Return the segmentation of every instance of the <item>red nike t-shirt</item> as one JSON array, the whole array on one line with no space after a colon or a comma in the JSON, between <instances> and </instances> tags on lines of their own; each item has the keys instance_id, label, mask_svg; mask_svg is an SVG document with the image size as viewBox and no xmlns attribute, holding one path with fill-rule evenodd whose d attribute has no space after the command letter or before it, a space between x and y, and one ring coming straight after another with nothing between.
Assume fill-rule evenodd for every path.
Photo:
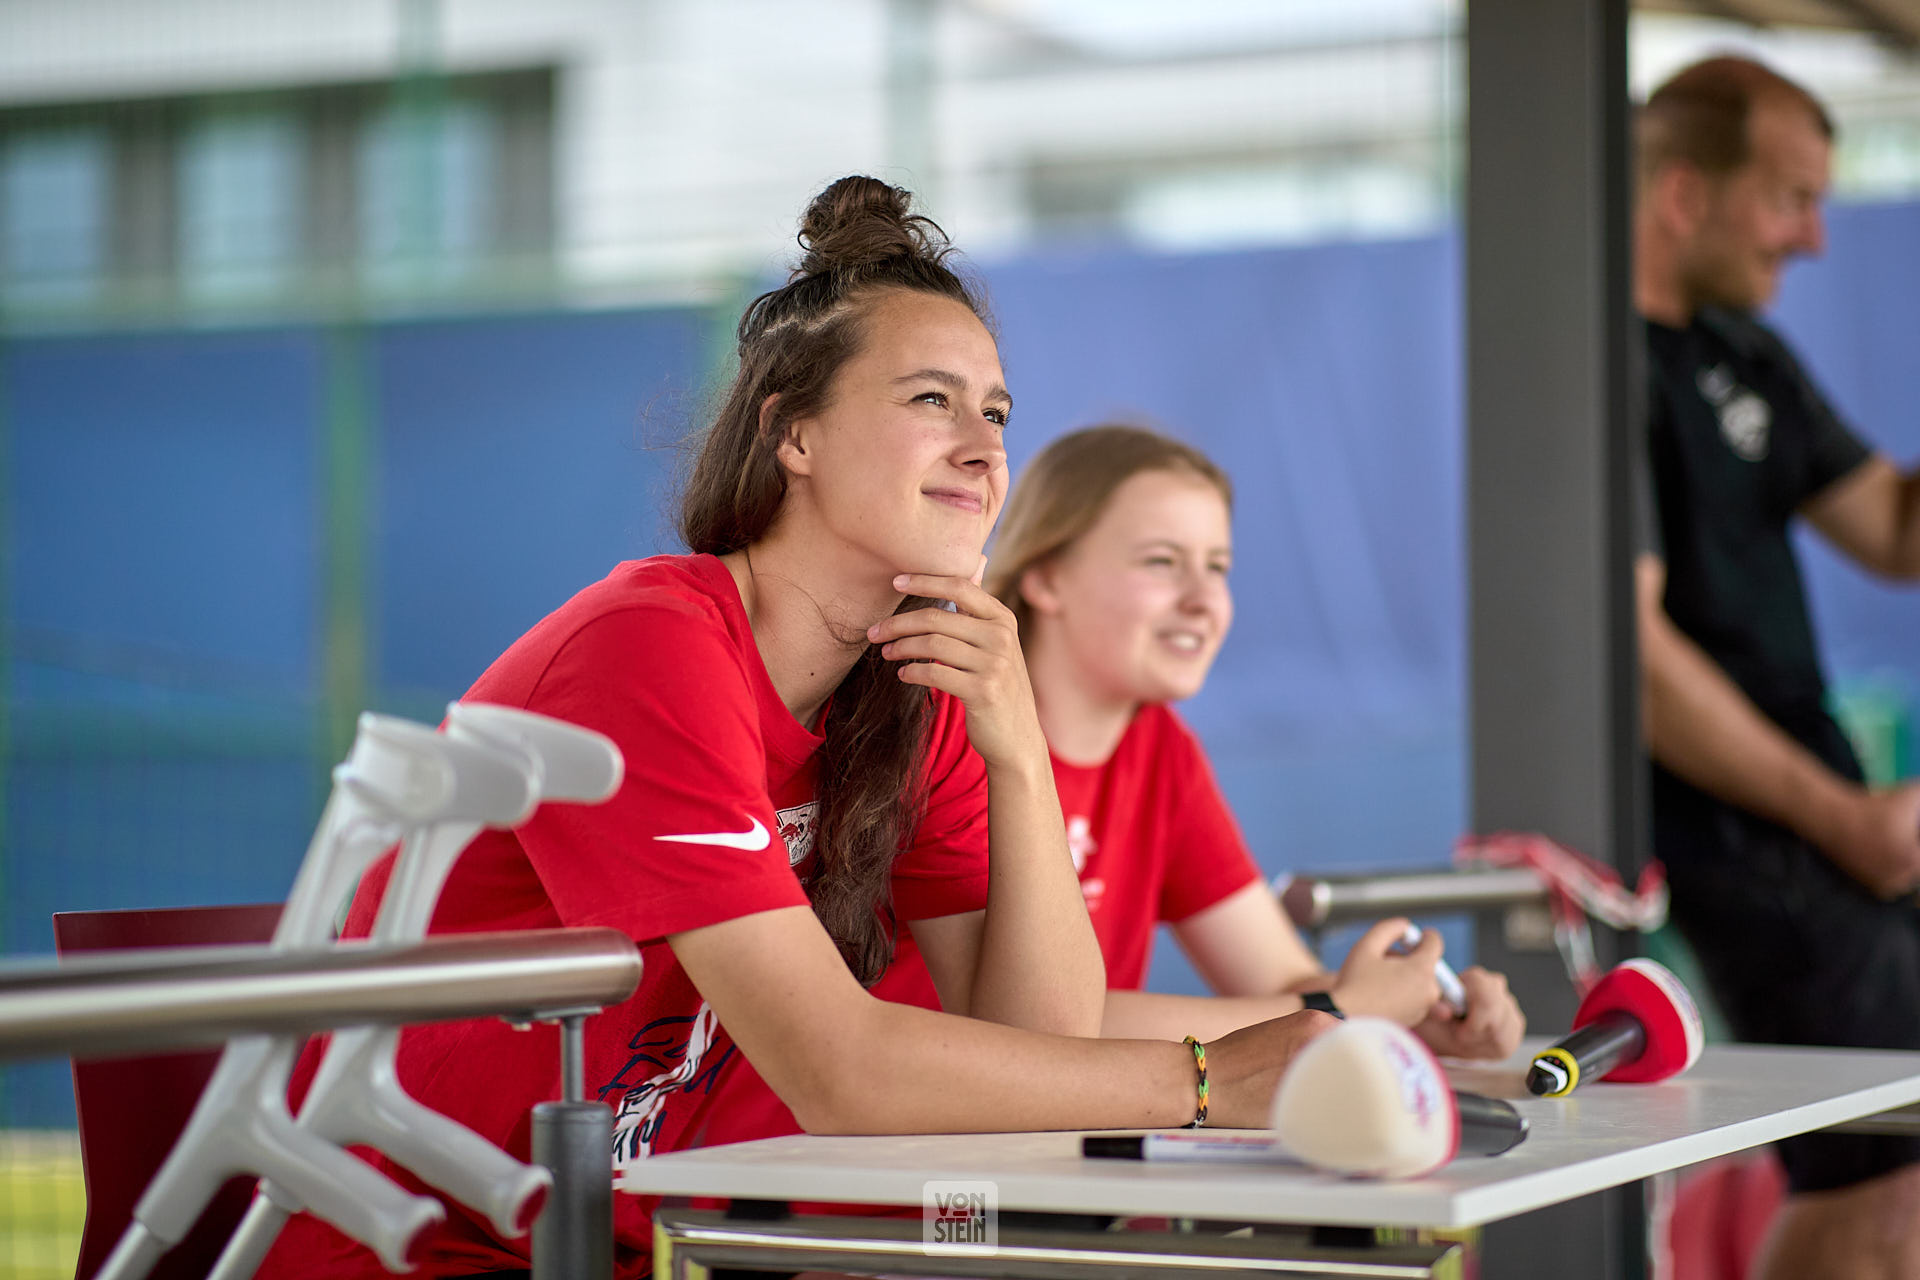
<instances>
[{"instance_id":1,"label":"red nike t-shirt","mask_svg":"<svg viewBox=\"0 0 1920 1280\"><path fill-rule=\"evenodd\" d=\"M1158 923L1184 920L1263 878L1194 734L1169 707L1152 703L1138 711L1108 761L1085 767L1053 757L1054 776L1066 824L1068 842L1112 989L1137 990L1144 986ZM800 1132L790 1112L747 1065L726 1081L727 1105L709 1123L705 1141L714 1144ZM908 931L903 928L894 961L872 991L881 998L938 1010L940 1003L930 975Z\"/></svg>"},{"instance_id":2,"label":"red nike t-shirt","mask_svg":"<svg viewBox=\"0 0 1920 1280\"><path fill-rule=\"evenodd\" d=\"M740 1056L663 937L778 907L805 906L818 737L793 719L767 676L730 572L713 556L665 556L621 565L534 627L484 673L466 699L522 707L600 730L620 745L627 768L620 792L602 806L547 804L517 831L483 833L458 861L434 912L433 932L584 926L616 927L643 944L644 977L634 997L587 1021L586 1090L616 1112L611 1166L692 1145L719 1100L714 1084ZM412 1096L460 1121L522 1160L529 1158L531 1106L560 1096L558 1033L552 1026L518 1032L492 1019L408 1028L400 1039L399 1074ZM987 897L985 768L966 738L962 705L937 691L927 759L927 810L892 874L893 905L902 920L980 909ZM385 1276L374 1255L306 1214L291 1221L259 1274L265 1277ZM483 1219L452 1201L430 1265L437 1276L528 1266L529 1240L497 1241ZM637 1278L650 1272L652 1198L618 1194L615 1207L616 1273ZM366 933L393 865L391 856L368 874L352 905L346 932ZM375 1163L411 1191L422 1185L381 1156ZM297 1082L310 1077L315 1055L311 1045Z\"/></svg>"},{"instance_id":3,"label":"red nike t-shirt","mask_svg":"<svg viewBox=\"0 0 1920 1280\"><path fill-rule=\"evenodd\" d=\"M1139 710L1108 762L1084 767L1053 758L1054 774L1072 854L1112 989L1137 990L1145 983L1157 923L1181 921L1262 878L1196 737L1172 709L1155 703Z\"/></svg>"}]
</instances>

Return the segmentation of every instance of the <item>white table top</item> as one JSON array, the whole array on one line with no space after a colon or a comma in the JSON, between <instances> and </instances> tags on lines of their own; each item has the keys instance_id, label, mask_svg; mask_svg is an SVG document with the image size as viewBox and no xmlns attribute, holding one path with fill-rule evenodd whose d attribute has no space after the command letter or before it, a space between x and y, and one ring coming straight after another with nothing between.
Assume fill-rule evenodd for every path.
<instances>
[{"instance_id":1,"label":"white table top","mask_svg":"<svg viewBox=\"0 0 1920 1280\"><path fill-rule=\"evenodd\" d=\"M1349 1225L1463 1227L1479 1225L1796 1134L1920 1101L1920 1053L1712 1045L1689 1074L1657 1085L1586 1084L1565 1100L1532 1099L1521 1084L1524 1064L1544 1041L1531 1041L1513 1060L1493 1066L1454 1066L1448 1071L1457 1088L1512 1099L1532 1124L1527 1141L1499 1157L1462 1157L1430 1177L1394 1183L1351 1180L1294 1165L1185 1164L1081 1158L1079 1132L871 1137L787 1137L655 1156L628 1166L621 1189L636 1193L920 1205L924 1180L992 1180L1002 1209Z\"/></svg>"}]
</instances>

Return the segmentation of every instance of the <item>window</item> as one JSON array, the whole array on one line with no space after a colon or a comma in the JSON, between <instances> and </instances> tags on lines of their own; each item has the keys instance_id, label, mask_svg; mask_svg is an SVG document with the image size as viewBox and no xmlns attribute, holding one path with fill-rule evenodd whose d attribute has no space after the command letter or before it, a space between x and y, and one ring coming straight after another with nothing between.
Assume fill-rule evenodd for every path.
<instances>
[{"instance_id":1,"label":"window","mask_svg":"<svg viewBox=\"0 0 1920 1280\"><path fill-rule=\"evenodd\" d=\"M302 270L303 243L302 210L306 206L301 127L289 112L256 111L243 113L220 111L201 116L188 123L179 147L179 274L188 295L206 298L257 296L285 288Z\"/></svg>"},{"instance_id":2,"label":"window","mask_svg":"<svg viewBox=\"0 0 1920 1280\"><path fill-rule=\"evenodd\" d=\"M0 276L10 303L85 301L98 291L108 266L109 182L110 154L105 129L85 126L53 126L25 130L0 137Z\"/></svg>"},{"instance_id":3,"label":"window","mask_svg":"<svg viewBox=\"0 0 1920 1280\"><path fill-rule=\"evenodd\" d=\"M497 185L497 138L494 116L487 103L471 99L444 101L403 99L380 106L370 117L359 138L357 232L362 273L378 283L458 279L484 260L495 243L491 204Z\"/></svg>"},{"instance_id":4,"label":"window","mask_svg":"<svg viewBox=\"0 0 1920 1280\"><path fill-rule=\"evenodd\" d=\"M46 307L134 306L145 309L290 306L355 287L388 297L544 281L553 248L552 72L542 69L457 76L438 81L334 85L278 91L0 110L0 300L27 313Z\"/></svg>"}]
</instances>

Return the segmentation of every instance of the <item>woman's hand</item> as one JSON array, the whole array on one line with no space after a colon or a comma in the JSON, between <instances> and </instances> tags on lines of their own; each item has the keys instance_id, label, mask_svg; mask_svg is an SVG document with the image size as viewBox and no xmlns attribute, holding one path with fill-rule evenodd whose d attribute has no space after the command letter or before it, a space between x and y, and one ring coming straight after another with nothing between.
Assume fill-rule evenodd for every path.
<instances>
[{"instance_id":1,"label":"woman's hand","mask_svg":"<svg viewBox=\"0 0 1920 1280\"><path fill-rule=\"evenodd\" d=\"M1493 1060L1504 1059L1516 1050L1525 1030L1525 1018L1502 975L1475 966L1459 974L1467 999L1467 1014L1459 1018L1450 1005L1436 1004L1427 1017L1412 1028L1437 1055Z\"/></svg>"},{"instance_id":2,"label":"woman's hand","mask_svg":"<svg viewBox=\"0 0 1920 1280\"><path fill-rule=\"evenodd\" d=\"M890 616L867 630L869 640L882 646L883 657L904 663L898 670L900 680L942 690L965 704L968 738L989 768L1048 761L1012 611L976 583L951 576L903 574L894 579L894 587L908 594L954 602L959 612L930 607Z\"/></svg>"},{"instance_id":3,"label":"woman's hand","mask_svg":"<svg viewBox=\"0 0 1920 1280\"><path fill-rule=\"evenodd\" d=\"M1315 1037L1339 1024L1337 1019L1323 1012L1306 1010L1239 1029L1206 1045L1210 1093L1208 1126L1232 1128L1267 1128L1270 1123L1272 1104L1282 1076L1294 1057Z\"/></svg>"},{"instance_id":4,"label":"woman's hand","mask_svg":"<svg viewBox=\"0 0 1920 1280\"><path fill-rule=\"evenodd\" d=\"M1383 920L1370 927L1352 948L1342 966L1330 994L1343 1013L1381 1016L1410 1027L1423 1022L1441 997L1434 973L1436 963L1441 957L1444 942L1437 930L1427 930L1414 948L1403 953L1394 950L1403 937L1409 922L1404 917Z\"/></svg>"},{"instance_id":5,"label":"woman's hand","mask_svg":"<svg viewBox=\"0 0 1920 1280\"><path fill-rule=\"evenodd\" d=\"M929 970L939 978L942 999L977 1019L1083 1037L1099 1036L1105 1000L1105 968L1068 849L1054 778L1011 611L976 583L952 576L901 574L894 587L911 595L954 601L959 613L926 606L883 619L867 633L886 659L900 662L900 680L942 690L963 703L967 736L985 766L989 859L986 909L976 928L969 921L927 930ZM947 954L934 954L944 940Z\"/></svg>"}]
</instances>

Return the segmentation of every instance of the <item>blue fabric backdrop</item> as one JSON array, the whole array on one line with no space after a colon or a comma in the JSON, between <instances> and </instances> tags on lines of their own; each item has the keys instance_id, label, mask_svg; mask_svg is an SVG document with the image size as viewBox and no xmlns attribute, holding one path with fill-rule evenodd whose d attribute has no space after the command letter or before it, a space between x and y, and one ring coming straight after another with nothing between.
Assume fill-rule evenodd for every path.
<instances>
[{"instance_id":1,"label":"blue fabric backdrop","mask_svg":"<svg viewBox=\"0 0 1920 1280\"><path fill-rule=\"evenodd\" d=\"M1238 619L1211 682L1183 711L1202 734L1257 853L1270 871L1439 863L1465 819L1460 266L1454 238L1211 255L1059 254L985 264L1018 410L1010 439L1016 465L1059 431L1115 417L1155 422L1205 448L1235 475ZM271 899L289 884L326 784L319 736L326 354L317 331L277 330L14 339L0 350L0 419L6 438L7 745L0 915L7 950L47 951L51 910ZM523 316L374 326L367 335L372 703L430 719L517 633L618 559L666 547L676 439L700 416L717 316L678 311ZM1792 270L1777 318L1844 412L1900 460L1920 459L1920 204L1836 209L1829 260ZM1920 595L1876 585L1815 547L1808 574L1832 671L1920 689ZM10 1071L0 1124L63 1124L70 1115L63 1066ZM1192 990L1193 977L1163 944L1155 980Z\"/></svg>"}]
</instances>

